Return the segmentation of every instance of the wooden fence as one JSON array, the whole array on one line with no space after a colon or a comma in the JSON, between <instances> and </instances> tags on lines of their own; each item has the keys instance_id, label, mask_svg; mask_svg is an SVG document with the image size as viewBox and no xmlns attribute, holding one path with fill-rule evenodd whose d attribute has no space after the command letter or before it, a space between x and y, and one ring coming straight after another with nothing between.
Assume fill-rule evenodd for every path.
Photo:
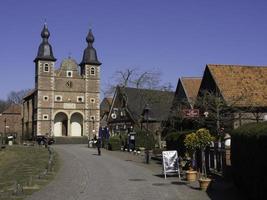
<instances>
[{"instance_id":1,"label":"wooden fence","mask_svg":"<svg viewBox=\"0 0 267 200\"><path fill-rule=\"evenodd\" d=\"M208 172L222 175L226 175L228 173L229 169L231 166L230 152L230 148L229 146L225 146L224 143L218 143L220 142L216 143L207 149L205 153L206 157L206 167Z\"/></svg>"}]
</instances>

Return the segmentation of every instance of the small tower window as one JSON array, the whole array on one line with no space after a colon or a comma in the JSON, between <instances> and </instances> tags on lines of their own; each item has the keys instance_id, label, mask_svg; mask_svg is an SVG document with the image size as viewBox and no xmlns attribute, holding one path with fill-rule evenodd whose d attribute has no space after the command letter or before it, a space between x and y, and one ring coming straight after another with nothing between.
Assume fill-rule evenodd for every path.
<instances>
[{"instance_id":1,"label":"small tower window","mask_svg":"<svg viewBox=\"0 0 267 200\"><path fill-rule=\"evenodd\" d=\"M49 65L50 64L46 63L44 65L44 72L49 72Z\"/></svg>"},{"instance_id":2,"label":"small tower window","mask_svg":"<svg viewBox=\"0 0 267 200\"><path fill-rule=\"evenodd\" d=\"M95 99L94 98L90 98L90 102L93 103L95 103Z\"/></svg>"},{"instance_id":3,"label":"small tower window","mask_svg":"<svg viewBox=\"0 0 267 200\"><path fill-rule=\"evenodd\" d=\"M48 120L48 114L43 114L43 120Z\"/></svg>"},{"instance_id":4,"label":"small tower window","mask_svg":"<svg viewBox=\"0 0 267 200\"><path fill-rule=\"evenodd\" d=\"M43 96L43 100L46 101L48 101L49 97L47 96Z\"/></svg>"},{"instance_id":5,"label":"small tower window","mask_svg":"<svg viewBox=\"0 0 267 200\"><path fill-rule=\"evenodd\" d=\"M62 101L62 96L58 95L55 96L55 101Z\"/></svg>"},{"instance_id":6,"label":"small tower window","mask_svg":"<svg viewBox=\"0 0 267 200\"><path fill-rule=\"evenodd\" d=\"M95 75L95 67L91 67L90 70L90 75Z\"/></svg>"},{"instance_id":7,"label":"small tower window","mask_svg":"<svg viewBox=\"0 0 267 200\"><path fill-rule=\"evenodd\" d=\"M77 102L83 102L84 100L83 96L78 96L77 98Z\"/></svg>"},{"instance_id":8,"label":"small tower window","mask_svg":"<svg viewBox=\"0 0 267 200\"><path fill-rule=\"evenodd\" d=\"M73 72L71 71L67 71L67 77L72 77L73 76Z\"/></svg>"},{"instance_id":9,"label":"small tower window","mask_svg":"<svg viewBox=\"0 0 267 200\"><path fill-rule=\"evenodd\" d=\"M95 116L93 114L91 117L90 115L90 120L93 121L95 121Z\"/></svg>"}]
</instances>

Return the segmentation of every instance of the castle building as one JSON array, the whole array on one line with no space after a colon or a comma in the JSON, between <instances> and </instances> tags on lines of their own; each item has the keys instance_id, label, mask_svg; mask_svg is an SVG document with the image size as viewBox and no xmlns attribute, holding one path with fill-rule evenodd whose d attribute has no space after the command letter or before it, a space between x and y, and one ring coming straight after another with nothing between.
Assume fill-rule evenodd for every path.
<instances>
[{"instance_id":1,"label":"castle building","mask_svg":"<svg viewBox=\"0 0 267 200\"><path fill-rule=\"evenodd\" d=\"M24 98L23 107L23 135L24 139L31 139L38 135L48 135L56 137L85 137L92 138L99 128L100 112L100 63L97 57L97 53L93 45L94 41L94 37L90 29L86 39L88 45L84 51L81 63L78 65L76 61L72 58L64 59L57 70L55 66L56 59L53 54L52 47L48 41L50 34L47 25L45 24L41 33L42 41L39 47L37 55L34 61L35 65L35 89Z\"/></svg>"}]
</instances>

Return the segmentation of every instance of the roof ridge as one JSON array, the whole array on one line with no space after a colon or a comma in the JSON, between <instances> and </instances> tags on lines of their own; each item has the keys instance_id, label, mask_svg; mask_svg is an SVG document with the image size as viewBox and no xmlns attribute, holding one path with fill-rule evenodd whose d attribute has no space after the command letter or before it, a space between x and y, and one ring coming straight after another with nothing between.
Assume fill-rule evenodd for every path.
<instances>
[{"instance_id":1,"label":"roof ridge","mask_svg":"<svg viewBox=\"0 0 267 200\"><path fill-rule=\"evenodd\" d=\"M257 68L266 68L267 66L267 65L249 65L235 64L207 64L208 67L212 66L225 67L242 67Z\"/></svg>"},{"instance_id":2,"label":"roof ridge","mask_svg":"<svg viewBox=\"0 0 267 200\"><path fill-rule=\"evenodd\" d=\"M142 90L152 91L163 92L169 92L173 93L175 91L167 91L156 89L141 88L128 87L124 87L120 86L120 88L124 88L124 89L128 88L129 89Z\"/></svg>"},{"instance_id":3,"label":"roof ridge","mask_svg":"<svg viewBox=\"0 0 267 200\"><path fill-rule=\"evenodd\" d=\"M202 77L181 77L181 79L202 79Z\"/></svg>"}]
</instances>

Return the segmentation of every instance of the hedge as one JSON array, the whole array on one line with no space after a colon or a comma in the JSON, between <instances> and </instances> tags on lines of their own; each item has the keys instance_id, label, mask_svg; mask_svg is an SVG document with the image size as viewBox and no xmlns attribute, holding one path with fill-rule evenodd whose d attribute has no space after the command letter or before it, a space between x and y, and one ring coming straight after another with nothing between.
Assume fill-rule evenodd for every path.
<instances>
[{"instance_id":1,"label":"hedge","mask_svg":"<svg viewBox=\"0 0 267 200\"><path fill-rule=\"evenodd\" d=\"M149 133L148 133L145 131L140 130L136 132L135 142L135 146L136 148L143 147L150 149L154 149L155 145L155 140L153 136L153 134Z\"/></svg>"},{"instance_id":2,"label":"hedge","mask_svg":"<svg viewBox=\"0 0 267 200\"><path fill-rule=\"evenodd\" d=\"M108 149L111 150L115 151L116 150L120 150L121 148L121 138L118 136L112 136L114 137L110 137L109 142Z\"/></svg>"},{"instance_id":3,"label":"hedge","mask_svg":"<svg viewBox=\"0 0 267 200\"><path fill-rule=\"evenodd\" d=\"M233 173L233 177L234 181L238 188L242 190L250 199L266 199L267 195L267 174L265 171L267 168L267 161L266 157L267 153L267 123L266 122L262 123L253 123L244 125L239 128L235 130L231 133L232 138L231 141L231 160Z\"/></svg>"}]
</instances>

